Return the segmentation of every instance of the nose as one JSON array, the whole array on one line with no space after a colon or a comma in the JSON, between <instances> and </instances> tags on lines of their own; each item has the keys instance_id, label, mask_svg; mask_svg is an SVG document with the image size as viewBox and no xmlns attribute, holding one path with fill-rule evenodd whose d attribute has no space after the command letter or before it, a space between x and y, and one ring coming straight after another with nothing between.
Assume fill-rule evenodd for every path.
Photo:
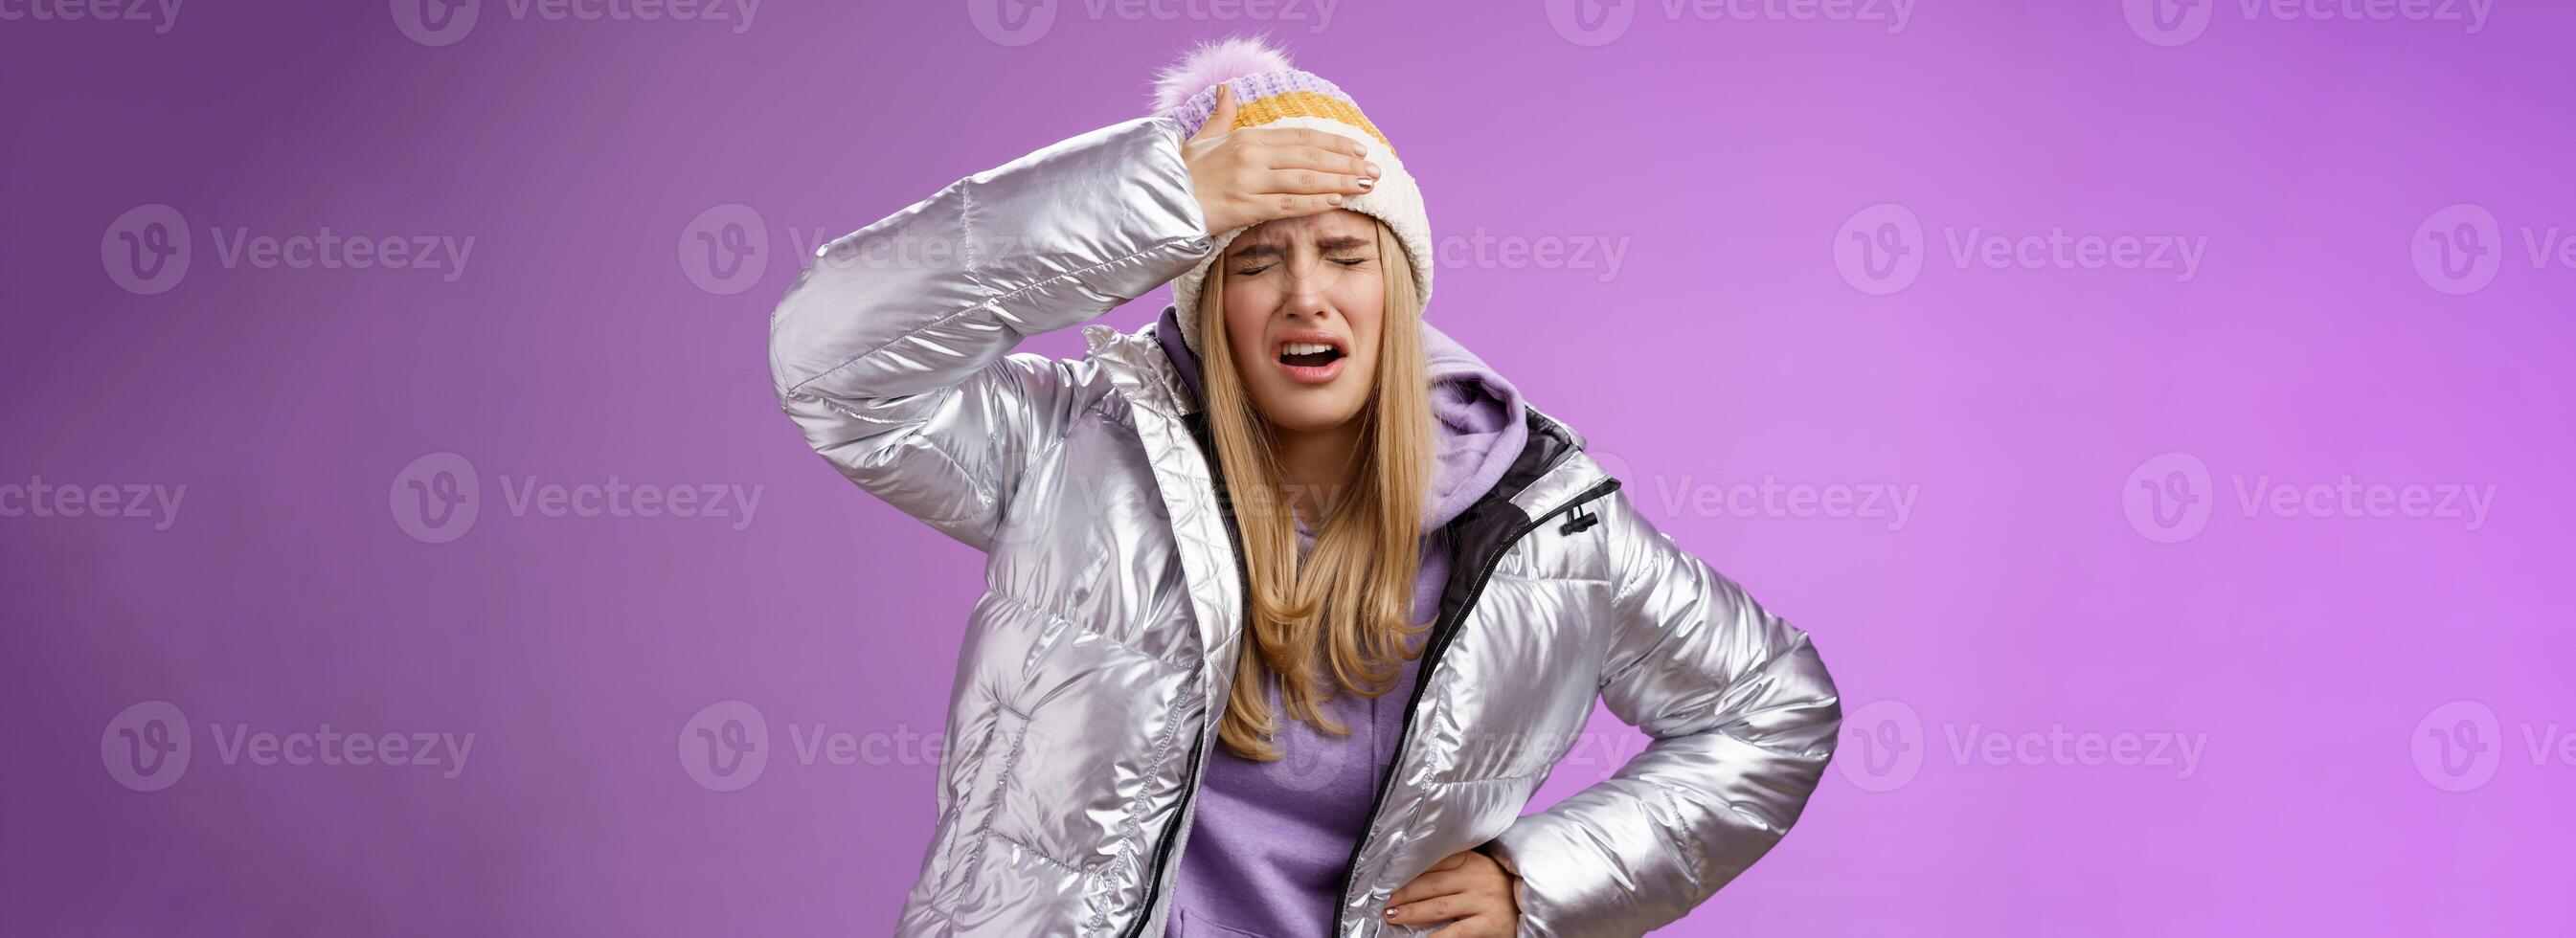
<instances>
[{"instance_id":1,"label":"nose","mask_svg":"<svg viewBox=\"0 0 2576 938\"><path fill-rule=\"evenodd\" d=\"M1320 321L1335 314L1335 309L1329 299L1330 279L1323 263L1307 262L1290 265L1288 283L1281 302L1281 312L1293 320Z\"/></svg>"}]
</instances>

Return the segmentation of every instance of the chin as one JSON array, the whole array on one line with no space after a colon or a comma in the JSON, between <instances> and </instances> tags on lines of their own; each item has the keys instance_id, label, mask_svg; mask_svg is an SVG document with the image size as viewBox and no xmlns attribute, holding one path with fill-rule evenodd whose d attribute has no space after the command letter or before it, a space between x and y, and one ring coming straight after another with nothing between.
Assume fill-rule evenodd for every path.
<instances>
[{"instance_id":1,"label":"chin","mask_svg":"<svg viewBox=\"0 0 2576 938\"><path fill-rule=\"evenodd\" d=\"M1300 401L1283 406L1259 408L1267 421L1278 430L1303 434L1321 433L1342 428L1358 418L1361 408L1354 406L1343 406L1338 402L1329 403Z\"/></svg>"}]
</instances>

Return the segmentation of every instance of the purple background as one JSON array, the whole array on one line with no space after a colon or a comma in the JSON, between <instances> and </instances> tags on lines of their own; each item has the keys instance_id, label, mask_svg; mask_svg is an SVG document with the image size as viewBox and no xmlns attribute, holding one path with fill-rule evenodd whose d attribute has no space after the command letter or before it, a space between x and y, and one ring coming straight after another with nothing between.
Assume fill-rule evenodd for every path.
<instances>
[{"instance_id":1,"label":"purple background","mask_svg":"<svg viewBox=\"0 0 2576 938\"><path fill-rule=\"evenodd\" d=\"M1845 748L1793 837L1670 934L2571 934L2576 752L2531 749L2576 732L2567 545L2576 268L2527 253L2526 237L2576 237L2567 62L2576 10L2503 0L2481 28L2207 3L2175 33L2111 0L1908 4L1904 26L1743 3L1717 20L1630 0L1596 33L1538 2L1260 7L1048 5L1017 34L965 3L763 2L751 23L555 18L486 0L470 28L414 42L386 2L196 3L167 23L0 20L0 307L0 731L0 934L874 934L890 928L932 822L933 751L897 736L938 731L979 558L853 489L803 447L769 390L763 324L805 249L1032 148L1137 114L1150 72L1193 39L1264 26L1357 96L1423 180L1445 256L1431 317L1595 442L1659 526L1815 635L1848 700ZM476 734L463 770L225 761L222 739L333 729ZM334 233L476 240L463 272L228 264L218 241ZM2196 271L1961 265L1953 239L2072 234L2206 239ZM509 488L621 483L758 488L757 514L725 518L512 512ZM2240 489L2354 482L2494 492L2484 518L2246 511ZM131 790L112 720L146 700L182 710L192 762L166 790ZM191 267L148 296L120 287L119 217L156 203L186 219ZM762 716L768 763L739 791L680 746L710 704L740 699ZM176 514L132 519L28 508L34 481L186 487ZM1885 202L1912 213L1920 274L1897 289L1849 263L1856 212ZM472 463L479 515L425 539L405 467L440 452ZM2416 258L2463 202L2488 211L2491 279L2456 280ZM1837 516L1730 494L1766 479L1823 493L1912 492L1906 516ZM1533 809L1600 778L1638 739L1604 714ZM748 218L767 245L733 280L710 274L697 234ZM2138 486L2179 467L2207 518L2168 528ZM1473 249L1479 229L1502 244L1589 244L1590 267ZM854 765L797 757L817 725L862 745ZM1989 760L1983 739L2037 733L2027 748ZM1164 301L1160 293L1109 317L1132 329ZM1075 355L1068 333L1026 347Z\"/></svg>"}]
</instances>

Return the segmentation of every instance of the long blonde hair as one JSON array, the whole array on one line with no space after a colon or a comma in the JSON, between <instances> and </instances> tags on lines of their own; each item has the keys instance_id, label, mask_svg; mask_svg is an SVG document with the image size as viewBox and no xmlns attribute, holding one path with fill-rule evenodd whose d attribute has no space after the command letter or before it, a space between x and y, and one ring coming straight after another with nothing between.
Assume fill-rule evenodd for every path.
<instances>
[{"instance_id":1,"label":"long blonde hair","mask_svg":"<svg viewBox=\"0 0 2576 938\"><path fill-rule=\"evenodd\" d=\"M1260 762L1281 758L1266 690L1275 679L1287 714L1336 737L1350 730L1325 718L1320 706L1338 689L1374 698L1395 687L1402 662L1416 654L1407 641L1431 626L1410 619L1420 562L1421 519L1435 460L1428 371L1419 328L1423 300L1400 242L1381 221L1374 224L1386 296L1373 393L1357 419L1364 421L1350 484L1333 502L1309 555L1300 559L1292 510L1273 444L1273 428L1254 406L1233 360L1223 309L1223 268L1208 276L1196 311L1210 430L1235 514L1249 577L1249 631L1219 731L1221 741L1237 755Z\"/></svg>"}]
</instances>

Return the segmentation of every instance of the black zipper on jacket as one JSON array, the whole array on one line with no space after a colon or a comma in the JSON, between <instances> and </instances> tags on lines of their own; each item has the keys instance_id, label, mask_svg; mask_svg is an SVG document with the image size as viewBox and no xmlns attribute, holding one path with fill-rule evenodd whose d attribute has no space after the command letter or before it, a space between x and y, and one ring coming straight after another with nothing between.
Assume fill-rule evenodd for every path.
<instances>
[{"instance_id":1,"label":"black zipper on jacket","mask_svg":"<svg viewBox=\"0 0 2576 938\"><path fill-rule=\"evenodd\" d=\"M1520 540L1556 516L1617 490L1620 484L1616 478L1607 478L1545 513L1529 520L1501 541L1490 553L1455 615L1441 625L1428 640L1400 726L1392 760L1380 779L1366 818L1372 826L1387 797L1410 740L1412 723L1442 655L1474 608L1500 561ZM1369 838L1366 827L1354 843L1341 888L1334 898L1335 914L1326 938L1338 938L1343 915L1342 902L1348 897L1355 880L1360 855Z\"/></svg>"},{"instance_id":2,"label":"black zipper on jacket","mask_svg":"<svg viewBox=\"0 0 2576 938\"><path fill-rule=\"evenodd\" d=\"M1181 834L1181 824L1189 815L1188 809L1198 787L1196 780L1205 732L1204 724L1192 741L1190 759L1185 769L1186 782L1182 799L1176 807L1175 815L1167 824L1161 841L1147 870L1148 887L1134 923L1122 934L1128 938L1138 938L1147 924L1162 879L1163 869Z\"/></svg>"}]
</instances>

